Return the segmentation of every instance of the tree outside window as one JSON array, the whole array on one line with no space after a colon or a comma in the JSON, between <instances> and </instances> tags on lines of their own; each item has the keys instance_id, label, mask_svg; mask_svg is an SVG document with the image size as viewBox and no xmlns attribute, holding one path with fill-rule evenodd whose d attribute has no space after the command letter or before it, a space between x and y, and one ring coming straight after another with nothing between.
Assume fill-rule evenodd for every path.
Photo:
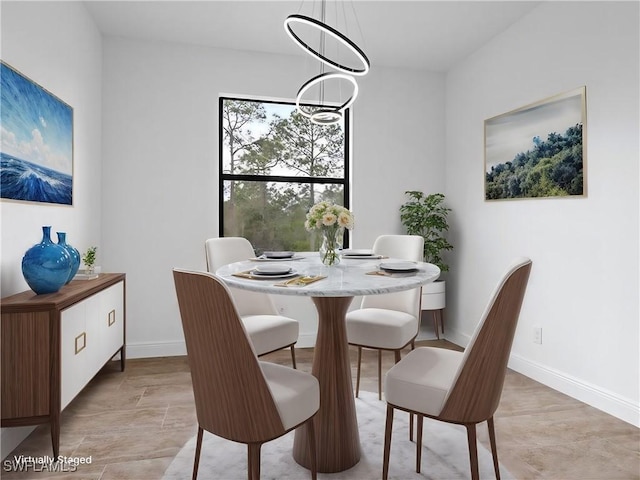
<instances>
[{"instance_id":1,"label":"tree outside window","mask_svg":"<svg viewBox=\"0 0 640 480\"><path fill-rule=\"evenodd\" d=\"M348 208L348 111L340 123L332 125L316 125L298 113L294 103L275 102L221 97L219 102L220 126L220 236L240 236L248 239L259 254L266 250L314 251L318 248L320 239L305 230L304 223L306 213L315 203L324 200L343 205Z\"/></svg>"}]
</instances>

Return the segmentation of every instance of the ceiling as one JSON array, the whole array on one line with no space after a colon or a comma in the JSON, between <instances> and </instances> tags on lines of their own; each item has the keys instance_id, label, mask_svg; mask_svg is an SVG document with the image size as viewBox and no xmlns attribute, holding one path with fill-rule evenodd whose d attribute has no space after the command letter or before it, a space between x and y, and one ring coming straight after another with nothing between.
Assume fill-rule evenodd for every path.
<instances>
[{"instance_id":1,"label":"ceiling","mask_svg":"<svg viewBox=\"0 0 640 480\"><path fill-rule=\"evenodd\" d=\"M325 21L343 31L351 29L347 34L365 51L373 66L401 67L440 72L446 71L532 10L541 2L521 1L408 1L328 0ZM303 51L290 40L283 29L283 21L289 14L299 13L319 18L319 0L273 1L201 1L89 1L84 2L103 35L155 41L176 42L195 45L282 54L304 55ZM344 25L340 24L340 18L345 19Z\"/></svg>"}]
</instances>

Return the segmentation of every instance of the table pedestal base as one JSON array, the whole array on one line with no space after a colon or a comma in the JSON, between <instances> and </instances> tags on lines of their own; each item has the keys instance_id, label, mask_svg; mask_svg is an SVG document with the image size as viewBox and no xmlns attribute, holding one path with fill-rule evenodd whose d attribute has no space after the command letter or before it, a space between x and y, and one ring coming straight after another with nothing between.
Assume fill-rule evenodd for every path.
<instances>
[{"instance_id":1,"label":"table pedestal base","mask_svg":"<svg viewBox=\"0 0 640 480\"><path fill-rule=\"evenodd\" d=\"M345 316L353 297L313 297L318 313L318 330L313 360L312 373L319 381L320 395L320 408L314 419L314 426L316 437L317 459L317 468L319 472L328 473L344 471L354 466L360 459L360 443L351 375L351 368L345 322ZM294 442L293 456L296 462L305 467L310 469L310 460L308 454L307 430L304 425L296 430Z\"/></svg>"}]
</instances>

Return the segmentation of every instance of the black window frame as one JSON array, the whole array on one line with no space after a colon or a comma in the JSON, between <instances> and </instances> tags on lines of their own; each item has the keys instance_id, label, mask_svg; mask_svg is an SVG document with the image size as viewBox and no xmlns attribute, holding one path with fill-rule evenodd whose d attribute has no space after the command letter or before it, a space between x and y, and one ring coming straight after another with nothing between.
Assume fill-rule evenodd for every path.
<instances>
[{"instance_id":1,"label":"black window frame","mask_svg":"<svg viewBox=\"0 0 640 480\"><path fill-rule=\"evenodd\" d=\"M219 217L219 236L224 238L224 181L246 181L279 182L317 184L342 184L344 195L344 207L350 210L350 133L351 113L349 108L343 112L344 132L344 178L328 177L286 176L275 176L244 174L232 174L224 172L223 157L224 140L223 123L223 104L224 100L253 102L263 104L295 105L294 101L236 97L237 96L219 96L218 109L218 126L219 140L218 163L219 174L218 189ZM349 232L345 229L344 240L344 249L349 247ZM312 104L302 104L306 106L315 106Z\"/></svg>"}]
</instances>

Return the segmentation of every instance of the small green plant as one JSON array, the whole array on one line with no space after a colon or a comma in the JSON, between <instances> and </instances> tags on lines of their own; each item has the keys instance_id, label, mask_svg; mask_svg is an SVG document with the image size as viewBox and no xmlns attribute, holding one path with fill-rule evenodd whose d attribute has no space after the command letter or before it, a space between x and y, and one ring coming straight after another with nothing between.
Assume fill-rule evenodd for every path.
<instances>
[{"instance_id":1,"label":"small green plant","mask_svg":"<svg viewBox=\"0 0 640 480\"><path fill-rule=\"evenodd\" d=\"M440 193L425 195L419 191L407 191L404 193L412 199L400 207L401 221L410 235L421 235L424 239L424 261L438 266L442 272L448 271L448 266L441 257L443 251L454 249L444 236L444 232L448 230L447 216L451 209L443 206L444 195Z\"/></svg>"},{"instance_id":2,"label":"small green plant","mask_svg":"<svg viewBox=\"0 0 640 480\"><path fill-rule=\"evenodd\" d=\"M82 260L85 265L89 268L93 268L95 263L97 247L93 246L88 248L86 252L82 255Z\"/></svg>"}]
</instances>

